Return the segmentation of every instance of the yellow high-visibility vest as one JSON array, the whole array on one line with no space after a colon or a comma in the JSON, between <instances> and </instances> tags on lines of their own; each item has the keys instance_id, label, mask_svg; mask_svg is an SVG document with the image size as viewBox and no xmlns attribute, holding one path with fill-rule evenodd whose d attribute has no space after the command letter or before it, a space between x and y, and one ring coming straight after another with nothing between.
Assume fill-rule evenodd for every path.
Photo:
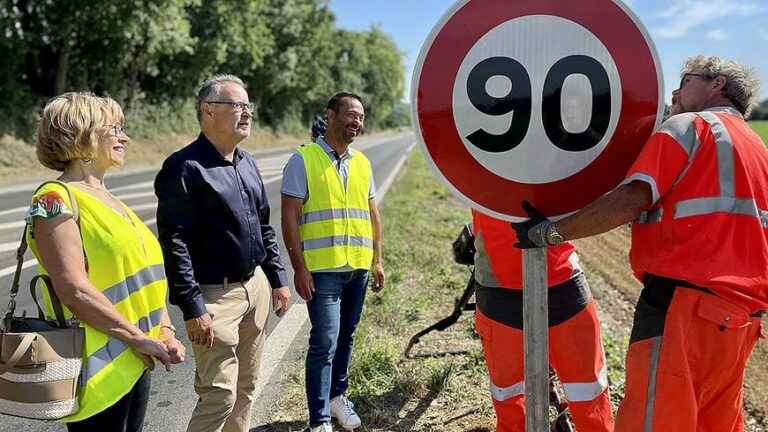
<instances>
[{"instance_id":1,"label":"yellow high-visibility vest","mask_svg":"<svg viewBox=\"0 0 768 432\"><path fill-rule=\"evenodd\" d=\"M371 166L367 158L359 151L353 153L349 161L349 169L346 189L342 183L342 178L329 156L321 146L315 143L300 147L297 151L302 155L306 172L309 197L302 207L302 213L299 226L305 264L310 271L339 268L347 265L354 269L370 269L373 258L373 232L370 215L369 200L369 191L371 179Z\"/></svg>"},{"instance_id":2,"label":"yellow high-visibility vest","mask_svg":"<svg viewBox=\"0 0 768 432\"><path fill-rule=\"evenodd\" d=\"M79 205L79 225L87 262L88 280L110 300L120 314L153 338L159 339L161 319L166 303L167 284L160 245L154 235L130 209L124 206L127 218L88 193L71 185L67 185ZM79 411L61 421L68 422L79 421L92 416L113 405L132 389L146 368L143 361L122 341L81 322L81 326L85 329L85 339L79 396ZM49 194L57 194L71 210L69 197L64 187L58 184L46 184L33 196L33 202ZM43 290L45 313L50 319L54 316L47 290ZM30 228L27 240L35 256L40 260L36 243ZM46 269L39 264L38 271L42 274L47 274ZM72 317L71 311L65 308L65 317Z\"/></svg>"}]
</instances>

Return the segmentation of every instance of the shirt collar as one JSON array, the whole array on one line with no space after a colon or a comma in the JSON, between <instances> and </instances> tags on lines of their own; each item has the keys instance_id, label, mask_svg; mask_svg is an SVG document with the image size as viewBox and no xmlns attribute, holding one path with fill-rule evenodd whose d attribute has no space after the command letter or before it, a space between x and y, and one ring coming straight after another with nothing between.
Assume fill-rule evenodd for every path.
<instances>
[{"instance_id":1,"label":"shirt collar","mask_svg":"<svg viewBox=\"0 0 768 432\"><path fill-rule=\"evenodd\" d=\"M725 112L732 115L743 118L743 115L737 110L733 107L729 106L718 106L714 107L711 107L704 110L704 111L719 112Z\"/></svg>"},{"instance_id":2,"label":"shirt collar","mask_svg":"<svg viewBox=\"0 0 768 432\"><path fill-rule=\"evenodd\" d=\"M335 150L325 141L324 136L320 136L316 139L316 143L330 156L332 160L336 157L332 157ZM353 157L353 150L348 147L345 153L341 154L339 158L343 160L344 159Z\"/></svg>"},{"instance_id":3,"label":"shirt collar","mask_svg":"<svg viewBox=\"0 0 768 432\"><path fill-rule=\"evenodd\" d=\"M208 159L223 162L229 163L219 152L213 143L201 132L197 140L196 141L201 150L202 154ZM238 145L234 151L233 161L237 162L241 161L244 156L242 152Z\"/></svg>"}]
</instances>

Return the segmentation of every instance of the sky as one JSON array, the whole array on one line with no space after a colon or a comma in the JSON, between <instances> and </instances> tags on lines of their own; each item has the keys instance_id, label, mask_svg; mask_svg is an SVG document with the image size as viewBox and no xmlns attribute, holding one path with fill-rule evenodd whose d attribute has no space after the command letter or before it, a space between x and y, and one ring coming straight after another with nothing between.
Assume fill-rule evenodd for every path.
<instances>
[{"instance_id":1,"label":"sky","mask_svg":"<svg viewBox=\"0 0 768 432\"><path fill-rule=\"evenodd\" d=\"M665 101L670 102L672 91L677 87L681 65L684 59L695 54L715 55L740 62L754 68L762 84L760 100L768 99L768 0L624 0L650 33L659 56L665 82L664 91ZM412 72L425 39L446 11L454 4L454 0L331 0L330 5L340 27L352 30L369 30L374 24L391 36L405 56L406 78L406 91L404 98L409 99Z\"/></svg>"}]
</instances>

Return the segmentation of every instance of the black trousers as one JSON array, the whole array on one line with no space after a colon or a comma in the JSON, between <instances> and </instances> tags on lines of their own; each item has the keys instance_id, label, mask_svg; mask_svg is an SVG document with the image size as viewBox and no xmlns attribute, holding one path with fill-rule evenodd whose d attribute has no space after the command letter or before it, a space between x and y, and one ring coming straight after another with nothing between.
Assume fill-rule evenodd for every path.
<instances>
[{"instance_id":1,"label":"black trousers","mask_svg":"<svg viewBox=\"0 0 768 432\"><path fill-rule=\"evenodd\" d=\"M68 432L94 432L98 431L119 432L138 432L142 431L149 400L151 379L149 371L145 371L130 391L112 406L93 416L81 421L66 424Z\"/></svg>"}]
</instances>

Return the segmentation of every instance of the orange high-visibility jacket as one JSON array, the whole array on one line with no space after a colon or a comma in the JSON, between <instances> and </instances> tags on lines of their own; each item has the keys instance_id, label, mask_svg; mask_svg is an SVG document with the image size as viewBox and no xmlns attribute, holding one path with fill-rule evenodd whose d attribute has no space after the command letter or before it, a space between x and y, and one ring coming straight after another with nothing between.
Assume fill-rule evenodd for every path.
<instances>
[{"instance_id":1,"label":"orange high-visibility jacket","mask_svg":"<svg viewBox=\"0 0 768 432\"><path fill-rule=\"evenodd\" d=\"M649 183L653 196L653 208L644 214L633 224L630 263L640 281L646 273L682 280L710 289L720 296L749 310L768 309L768 153L763 142L749 127L739 112L729 107L719 107L696 113L679 114L668 119L649 140L628 174L625 183L637 180Z\"/></svg>"}]
</instances>

